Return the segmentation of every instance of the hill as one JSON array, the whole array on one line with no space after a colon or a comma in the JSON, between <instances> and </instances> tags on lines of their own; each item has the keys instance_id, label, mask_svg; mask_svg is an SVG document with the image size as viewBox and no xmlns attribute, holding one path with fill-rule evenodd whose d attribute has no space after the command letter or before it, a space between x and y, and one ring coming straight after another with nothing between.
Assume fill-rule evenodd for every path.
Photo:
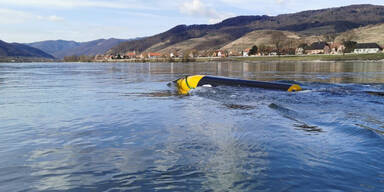
<instances>
[{"instance_id":1,"label":"hill","mask_svg":"<svg viewBox=\"0 0 384 192\"><path fill-rule=\"evenodd\" d=\"M50 41L45 41L30 43L26 45L28 45L42 50L56 57L57 58L61 58L62 56L62 54L61 53L75 48L79 46L81 44L79 43L74 41L56 40L48 40Z\"/></svg>"},{"instance_id":2,"label":"hill","mask_svg":"<svg viewBox=\"0 0 384 192\"><path fill-rule=\"evenodd\" d=\"M102 39L86 42L81 42L58 40L54 41L46 41L31 43L27 45L40 49L52 55L57 58L61 59L66 56L70 56L77 55L75 56L85 55L94 56L98 54L104 54L108 50L122 42L126 41L128 40L110 38L112 39Z\"/></svg>"},{"instance_id":3,"label":"hill","mask_svg":"<svg viewBox=\"0 0 384 192\"><path fill-rule=\"evenodd\" d=\"M344 39L348 39L359 42L360 43L377 43L383 46L384 44L384 24L379 24L375 25L371 25L355 29L352 30L341 34L335 39L340 42Z\"/></svg>"},{"instance_id":4,"label":"hill","mask_svg":"<svg viewBox=\"0 0 384 192\"><path fill-rule=\"evenodd\" d=\"M249 48L255 45L261 46L262 45L269 47L275 47L274 42L273 35L277 32L281 32L282 36L281 38L284 39L284 44L290 44L288 45L283 45L285 46L296 47L300 44L302 43L306 43L311 44L309 43L315 42L323 38L320 36L306 36L293 32L286 31L268 30L257 30L251 32L236 40L232 42L231 42L220 49L227 50L233 50L240 51L246 49L244 48Z\"/></svg>"},{"instance_id":5,"label":"hill","mask_svg":"<svg viewBox=\"0 0 384 192\"><path fill-rule=\"evenodd\" d=\"M329 33L340 33L363 26L380 23L384 22L384 6L368 5L350 5L352 6L306 11L297 13L280 15L272 17L270 16L241 16L228 19L213 25L179 25L165 32L149 37L122 43L110 50L109 53L115 54L130 51L154 51L165 52L171 50L198 49L199 50L210 48L219 48L224 46L253 31L268 30L277 30L294 32L298 35L303 36L323 35Z\"/></svg>"},{"instance_id":6,"label":"hill","mask_svg":"<svg viewBox=\"0 0 384 192\"><path fill-rule=\"evenodd\" d=\"M36 48L31 47L23 44L13 43L7 43L3 41L0 40L0 57L21 57L36 58L40 58L53 59L55 58L51 55L43 51Z\"/></svg>"}]
</instances>

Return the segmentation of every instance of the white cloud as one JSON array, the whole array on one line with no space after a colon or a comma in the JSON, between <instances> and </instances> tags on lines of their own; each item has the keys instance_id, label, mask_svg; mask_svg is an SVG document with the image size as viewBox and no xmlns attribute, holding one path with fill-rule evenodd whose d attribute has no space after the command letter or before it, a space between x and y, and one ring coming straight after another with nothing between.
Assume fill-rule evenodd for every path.
<instances>
[{"instance_id":1,"label":"white cloud","mask_svg":"<svg viewBox=\"0 0 384 192\"><path fill-rule=\"evenodd\" d=\"M24 11L20 11L11 9L6 9L0 8L0 24L16 24L26 22L28 21L41 20L53 22L63 21L65 19L64 18L54 15L48 16L36 15L32 13Z\"/></svg>"},{"instance_id":2,"label":"white cloud","mask_svg":"<svg viewBox=\"0 0 384 192\"><path fill-rule=\"evenodd\" d=\"M216 23L223 20L224 19L233 16L234 14L229 13L219 12L214 9L210 6L206 4L199 0L193 0L191 1L187 1L182 4L181 3L180 9L179 7L181 13L184 14L192 16L203 17L208 18L209 23Z\"/></svg>"},{"instance_id":3,"label":"white cloud","mask_svg":"<svg viewBox=\"0 0 384 192\"><path fill-rule=\"evenodd\" d=\"M64 20L64 18L54 15L50 15L52 16L48 16L47 18L50 22L51 21L55 22L62 21Z\"/></svg>"},{"instance_id":4,"label":"white cloud","mask_svg":"<svg viewBox=\"0 0 384 192\"><path fill-rule=\"evenodd\" d=\"M5 24L20 23L30 18L30 14L29 14L25 12L8 9L6 9L0 8L0 24Z\"/></svg>"}]
</instances>

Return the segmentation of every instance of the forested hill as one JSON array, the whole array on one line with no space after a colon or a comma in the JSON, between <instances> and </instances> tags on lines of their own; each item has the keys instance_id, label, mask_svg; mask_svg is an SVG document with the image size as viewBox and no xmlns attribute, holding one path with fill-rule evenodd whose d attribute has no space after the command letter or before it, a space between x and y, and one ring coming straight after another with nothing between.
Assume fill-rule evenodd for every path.
<instances>
[{"instance_id":1,"label":"forested hill","mask_svg":"<svg viewBox=\"0 0 384 192\"><path fill-rule=\"evenodd\" d=\"M28 46L23 44L13 43L8 43L0 40L0 57L19 57L38 58L53 59L55 58L51 55L39 49Z\"/></svg>"},{"instance_id":2,"label":"forested hill","mask_svg":"<svg viewBox=\"0 0 384 192\"><path fill-rule=\"evenodd\" d=\"M94 56L98 54L103 54L110 49L127 40L121 39L116 39L113 38L109 39L100 39L92 41L86 42L80 42L60 40L54 40L37 42L26 44L28 45L42 50L50 54L59 59L61 59L67 56L71 56L75 55L78 56L83 55Z\"/></svg>"}]
</instances>

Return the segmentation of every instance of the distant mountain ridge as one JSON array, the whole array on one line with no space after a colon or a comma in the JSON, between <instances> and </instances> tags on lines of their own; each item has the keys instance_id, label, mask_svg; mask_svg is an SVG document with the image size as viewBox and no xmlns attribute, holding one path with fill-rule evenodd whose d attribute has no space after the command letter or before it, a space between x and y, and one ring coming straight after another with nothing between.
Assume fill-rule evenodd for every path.
<instances>
[{"instance_id":1,"label":"distant mountain ridge","mask_svg":"<svg viewBox=\"0 0 384 192\"><path fill-rule=\"evenodd\" d=\"M276 30L287 31L309 36L314 35L323 35L329 33L340 33L363 26L382 23L384 22L384 6L370 5L366 3L361 5L354 5L342 7L317 10L313 10L290 14L286 14L275 16L241 16L227 19L219 23L212 25L179 25L165 32L149 37L122 43L108 51L108 53L115 54L119 53L121 54L130 51L134 51L141 52L145 51L160 52L167 52L171 50L181 50L185 47L189 49L205 50L210 49L218 49L253 31L262 30Z\"/></svg>"},{"instance_id":2,"label":"distant mountain ridge","mask_svg":"<svg viewBox=\"0 0 384 192\"><path fill-rule=\"evenodd\" d=\"M19 57L34 58L38 58L53 59L55 58L51 55L39 49L22 44L16 43L8 43L0 40L0 57Z\"/></svg>"},{"instance_id":3,"label":"distant mountain ridge","mask_svg":"<svg viewBox=\"0 0 384 192\"><path fill-rule=\"evenodd\" d=\"M98 54L104 54L108 50L117 45L121 43L130 40L118 39L111 38L109 39L100 39L92 41L86 42L80 42L60 40L53 40L37 42L26 44L28 45L42 50L50 54L59 59L61 59L67 56L71 56L75 55L78 56L83 55L94 56Z\"/></svg>"}]
</instances>

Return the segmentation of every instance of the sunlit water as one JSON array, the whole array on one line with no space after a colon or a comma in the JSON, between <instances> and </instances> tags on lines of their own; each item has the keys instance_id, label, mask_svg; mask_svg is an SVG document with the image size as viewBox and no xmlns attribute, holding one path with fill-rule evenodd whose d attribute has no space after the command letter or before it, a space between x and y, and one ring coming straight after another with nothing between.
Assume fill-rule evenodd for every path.
<instances>
[{"instance_id":1,"label":"sunlit water","mask_svg":"<svg viewBox=\"0 0 384 192\"><path fill-rule=\"evenodd\" d=\"M329 63L323 62L301 63L229 63L152 64L48 63L20 64L0 64L0 191L249 191L384 191L384 97L376 94L369 94L365 91L384 92L384 62L363 62ZM231 87L201 88L192 91L191 96L178 96L172 88L165 86L168 82L177 78L196 74L206 74L267 81L296 81L308 90L294 93L248 88Z\"/></svg>"}]
</instances>

